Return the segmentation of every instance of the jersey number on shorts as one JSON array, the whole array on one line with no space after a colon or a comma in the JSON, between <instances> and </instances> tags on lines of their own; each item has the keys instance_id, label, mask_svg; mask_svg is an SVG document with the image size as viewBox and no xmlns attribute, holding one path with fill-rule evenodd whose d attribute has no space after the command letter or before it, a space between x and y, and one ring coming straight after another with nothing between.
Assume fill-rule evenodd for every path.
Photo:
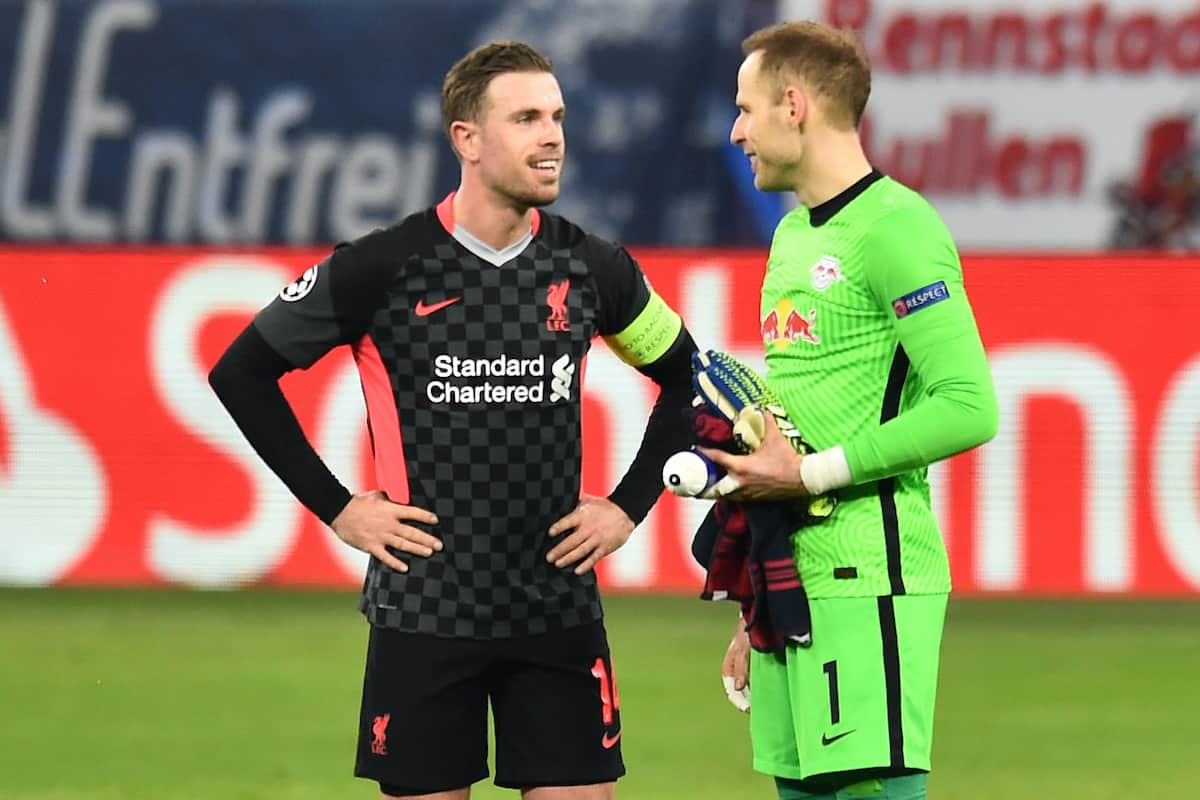
<instances>
[{"instance_id":1,"label":"jersey number on shorts","mask_svg":"<svg viewBox=\"0 0 1200 800\"><path fill-rule=\"evenodd\" d=\"M599 688L602 706L602 717L604 725L610 725L614 719L614 710L619 710L619 698L616 687L615 678L610 672L609 668L603 658L597 658L591 670L591 674L599 680Z\"/></svg>"},{"instance_id":2,"label":"jersey number on shorts","mask_svg":"<svg viewBox=\"0 0 1200 800\"><path fill-rule=\"evenodd\" d=\"M830 712L830 722L835 725L840 721L840 707L838 693L837 662L835 660L823 663L823 670L826 675L828 680Z\"/></svg>"}]
</instances>

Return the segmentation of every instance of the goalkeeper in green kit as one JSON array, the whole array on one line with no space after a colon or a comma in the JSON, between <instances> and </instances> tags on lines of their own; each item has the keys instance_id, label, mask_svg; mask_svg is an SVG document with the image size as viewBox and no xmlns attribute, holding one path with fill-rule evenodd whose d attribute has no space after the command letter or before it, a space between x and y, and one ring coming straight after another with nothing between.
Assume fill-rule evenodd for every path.
<instances>
[{"instance_id":1,"label":"goalkeeper in green kit","mask_svg":"<svg viewBox=\"0 0 1200 800\"><path fill-rule=\"evenodd\" d=\"M871 168L860 143L858 125L869 94L871 69L854 35L813 22L791 22L760 30L744 40L731 141L749 156L760 191L796 191L800 205L780 222L774 234L762 287L760 316L767 363L766 385L815 452L802 456L781 433L769 413L762 445L747 456L704 450L727 474L723 499L751 503L833 493L839 502L831 517L791 534L792 551L811 610L812 645L787 647L783 655L753 651L741 623L722 665L724 674L753 689L750 720L755 770L774 776L781 800L915 799L926 797L940 644L950 584L947 556L931 506L926 470L928 464L982 444L996 434L998 413L986 357L966 294L955 244L936 212L920 195Z\"/></svg>"}]
</instances>

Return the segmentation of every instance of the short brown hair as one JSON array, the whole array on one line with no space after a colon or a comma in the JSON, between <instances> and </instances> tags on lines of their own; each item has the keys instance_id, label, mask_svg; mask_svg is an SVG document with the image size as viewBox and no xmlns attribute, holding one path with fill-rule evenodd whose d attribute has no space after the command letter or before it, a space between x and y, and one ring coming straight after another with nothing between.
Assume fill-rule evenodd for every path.
<instances>
[{"instance_id":1,"label":"short brown hair","mask_svg":"<svg viewBox=\"0 0 1200 800\"><path fill-rule=\"evenodd\" d=\"M870 93L871 70L868 58L857 35L848 29L840 30L816 21L794 21L780 23L757 31L746 38L741 45L745 56L761 50L760 73L771 80L781 94L789 80L799 79L825 98L830 121L836 125L858 126Z\"/></svg>"},{"instance_id":2,"label":"short brown hair","mask_svg":"<svg viewBox=\"0 0 1200 800\"><path fill-rule=\"evenodd\" d=\"M552 72L553 68L550 60L530 45L515 41L496 41L481 46L473 50L453 65L444 79L442 89L442 114L444 127L448 134L452 122L460 120L478 121L483 108L484 96L492 79L499 75L514 72Z\"/></svg>"}]
</instances>

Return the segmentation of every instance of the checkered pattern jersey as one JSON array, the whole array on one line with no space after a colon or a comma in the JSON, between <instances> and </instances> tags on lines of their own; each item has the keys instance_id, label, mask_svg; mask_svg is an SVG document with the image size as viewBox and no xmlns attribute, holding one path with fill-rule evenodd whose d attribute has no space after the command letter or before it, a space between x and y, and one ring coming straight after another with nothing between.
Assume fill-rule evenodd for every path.
<instances>
[{"instance_id":1,"label":"checkered pattern jersey","mask_svg":"<svg viewBox=\"0 0 1200 800\"><path fill-rule=\"evenodd\" d=\"M294 366L305 369L335 345L351 344L362 376L379 485L392 500L432 510L440 521L430 532L442 539L445 549L429 558L406 557L411 571L400 574L371 558L360 607L374 625L451 637L487 639L531 635L588 623L602 616L593 572L580 576L546 563L549 525L577 505L581 480L580 379L591 338L621 331L645 306L650 294L640 269L624 249L587 234L558 216L542 213L529 246L500 267L477 257L447 233L433 208L337 248L259 313L254 323L270 345Z\"/></svg>"}]
</instances>

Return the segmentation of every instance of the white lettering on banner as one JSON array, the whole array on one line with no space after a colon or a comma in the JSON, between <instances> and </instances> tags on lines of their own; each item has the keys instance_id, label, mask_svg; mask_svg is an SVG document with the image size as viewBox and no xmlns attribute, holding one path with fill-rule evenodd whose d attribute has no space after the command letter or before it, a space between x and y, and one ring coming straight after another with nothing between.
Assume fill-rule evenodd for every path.
<instances>
[{"instance_id":1,"label":"white lettering on banner","mask_svg":"<svg viewBox=\"0 0 1200 800\"><path fill-rule=\"evenodd\" d=\"M1175 570L1195 589L1200 589L1200 512L1198 508L1200 477L1197 472L1197 446L1200 442L1200 356L1189 361L1172 379L1165 391L1165 399L1153 442L1152 500L1164 551Z\"/></svg>"},{"instance_id":2,"label":"white lettering on banner","mask_svg":"<svg viewBox=\"0 0 1200 800\"><path fill-rule=\"evenodd\" d=\"M147 29L158 19L156 9L151 3L135 0L123 2L98 5L85 26L66 121L67 130L58 177L58 210L64 231L76 240L106 242L116 238L116 224L109 211L86 208L85 197L91 170L94 140L102 136L113 138L126 135L132 127L132 116L126 104L103 101L102 88L112 53L112 43L115 33L122 29Z\"/></svg>"},{"instance_id":3,"label":"white lettering on banner","mask_svg":"<svg viewBox=\"0 0 1200 800\"><path fill-rule=\"evenodd\" d=\"M29 372L22 359L20 343L7 320L4 308L0 303L0 430L7 433L7 440L0 442L0 583L35 586L53 583L82 557L99 534L108 511L108 481L102 465L91 444L67 420L45 408L38 407Z\"/></svg>"},{"instance_id":4,"label":"white lettering on banner","mask_svg":"<svg viewBox=\"0 0 1200 800\"><path fill-rule=\"evenodd\" d=\"M348 239L362 232L363 220L372 217L372 210L385 208L402 187L404 166L400 155L388 137L373 135L361 139L351 146L333 187L331 198L331 226L335 239ZM392 222L389 218L379 222Z\"/></svg>"},{"instance_id":5,"label":"white lettering on banner","mask_svg":"<svg viewBox=\"0 0 1200 800\"><path fill-rule=\"evenodd\" d=\"M247 145L237 133L238 97L228 90L219 90L212 98L208 113L200 191L200 204L197 221L201 236L207 241L217 243L231 243L235 236L236 224L225 208L226 182L230 173L245 157Z\"/></svg>"},{"instance_id":6,"label":"white lettering on banner","mask_svg":"<svg viewBox=\"0 0 1200 800\"><path fill-rule=\"evenodd\" d=\"M294 182L293 194L290 200L284 232L287 241L295 243L306 243L312 240L312 234L317 225L320 185L325 175L333 172L339 162L342 145L340 138L332 135L315 134L307 137L299 149L299 162Z\"/></svg>"},{"instance_id":7,"label":"white lettering on banner","mask_svg":"<svg viewBox=\"0 0 1200 800\"><path fill-rule=\"evenodd\" d=\"M225 529L204 529L161 512L152 513L147 524L148 560L155 573L164 580L196 586L217 587L260 579L283 558L298 528L300 508L284 485L250 447L207 384L207 367L197 359L196 338L205 320L214 314L235 311L255 312L290 278L290 269L278 262L246 256L217 256L182 265L171 282L166 285L151 315L148 337L153 381L165 406L192 435L204 441L240 467L253 486L249 513L245 519Z\"/></svg>"},{"instance_id":8,"label":"white lettering on banner","mask_svg":"<svg viewBox=\"0 0 1200 800\"><path fill-rule=\"evenodd\" d=\"M0 222L12 238L47 238L54 233L54 219L49 210L35 208L28 204L25 195L28 187L41 102L45 89L46 64L54 27L54 11L51 2L27 3L25 22L18 41L19 56L10 91L8 150L0 152L6 163L0 179Z\"/></svg>"},{"instance_id":9,"label":"white lettering on banner","mask_svg":"<svg viewBox=\"0 0 1200 800\"><path fill-rule=\"evenodd\" d=\"M242 197L239 238L244 241L260 241L265 237L273 199L272 188L285 173L295 156L281 136L285 130L300 123L310 113L313 102L306 91L288 90L276 94L264 105L255 124L254 143L248 163L249 171Z\"/></svg>"},{"instance_id":10,"label":"white lettering on banner","mask_svg":"<svg viewBox=\"0 0 1200 800\"><path fill-rule=\"evenodd\" d=\"M131 241L145 241L150 235L153 224L156 185L154 180L158 174L173 171L175 180L164 190L165 200L163 238L170 242L183 242L189 237L192 198L187 194L195 184L197 170L196 155L188 137L182 133L162 132L150 132L140 138L133 153L126 212L126 233Z\"/></svg>"},{"instance_id":11,"label":"white lettering on banner","mask_svg":"<svg viewBox=\"0 0 1200 800\"><path fill-rule=\"evenodd\" d=\"M1024 584L1025 545L1023 532L1030 527L1022 515L1025 478L1020 469L1027 440L1022 406L1033 396L1055 396L1071 401L1080 409L1084 420L1084 471L1081 477L1084 515L1084 585L1089 590L1116 591L1130 588L1134 572L1133 542L1135 470L1131 452L1135 434L1130 396L1120 369L1104 354L1084 347L1056 343L1023 345L988 351L1000 410L999 432L993 441L981 447L979 465L980 516L975 571L980 589L1017 590Z\"/></svg>"},{"instance_id":12,"label":"white lettering on banner","mask_svg":"<svg viewBox=\"0 0 1200 800\"><path fill-rule=\"evenodd\" d=\"M161 218L162 238L176 243L196 239L216 245L264 241L276 211L285 212L281 234L289 244L309 244L320 236L347 241L432 203L440 135L440 97L435 86L421 91L411 98L415 133L408 141L370 130L349 138L312 129L306 123L314 105L313 91L304 86L283 88L265 97L256 109L247 110L253 121L244 132L240 123L240 95L222 87L194 101L204 112L203 142L183 128L140 128L129 98L106 94L104 84L111 63L125 43L122 31L139 31L151 37L159 21L159 5L149 0L110 0L93 4L81 27L71 86L48 86L47 65L55 30L56 3L42 1L25 3L24 23L16 43L9 112L0 159L0 238L147 242ZM56 164L50 207L37 207L29 195L43 101L63 102L66 97L62 153ZM124 196L104 208L87 206L98 142L128 145ZM239 196L230 198L234 174L242 175Z\"/></svg>"}]
</instances>

